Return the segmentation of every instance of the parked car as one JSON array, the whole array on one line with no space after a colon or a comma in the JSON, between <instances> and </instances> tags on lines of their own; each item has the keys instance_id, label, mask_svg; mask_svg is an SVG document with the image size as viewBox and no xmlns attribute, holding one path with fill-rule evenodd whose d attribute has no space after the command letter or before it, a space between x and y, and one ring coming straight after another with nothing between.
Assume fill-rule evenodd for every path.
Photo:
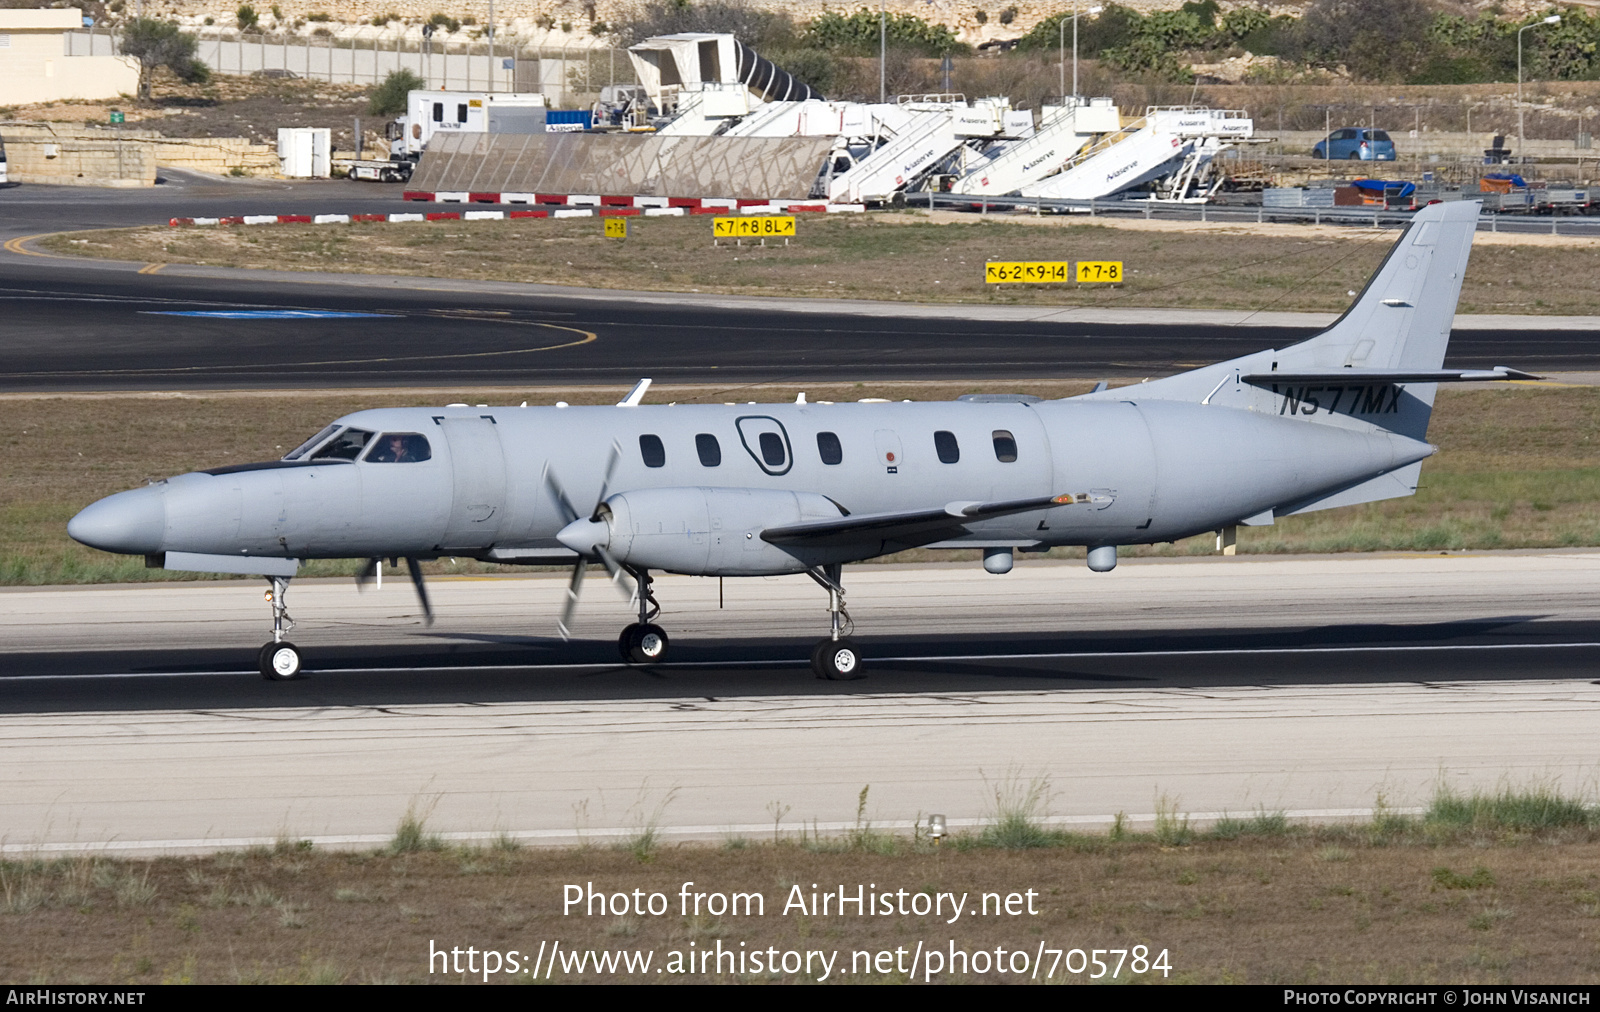
<instances>
[{"instance_id":1,"label":"parked car","mask_svg":"<svg viewBox=\"0 0 1600 1012\"><path fill-rule=\"evenodd\" d=\"M1331 158L1337 160L1363 160L1392 161L1396 159L1395 145L1386 131L1367 128L1343 128L1334 131L1326 138L1315 145L1312 151L1313 158Z\"/></svg>"}]
</instances>

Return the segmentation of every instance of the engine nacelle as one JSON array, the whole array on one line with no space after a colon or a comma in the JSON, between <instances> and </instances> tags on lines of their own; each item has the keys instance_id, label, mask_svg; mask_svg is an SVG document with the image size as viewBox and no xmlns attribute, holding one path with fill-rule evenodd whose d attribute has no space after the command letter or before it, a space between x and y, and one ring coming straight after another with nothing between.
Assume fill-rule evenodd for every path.
<instances>
[{"instance_id":1,"label":"engine nacelle","mask_svg":"<svg viewBox=\"0 0 1600 1012\"><path fill-rule=\"evenodd\" d=\"M731 488L681 487L630 491L609 496L601 509L605 530L594 524L586 536L605 546L617 561L636 566L692 575L770 575L802 572L812 566L831 561L835 550L812 557L765 542L761 537L762 530L788 524L837 518L844 512L831 499L816 493ZM583 552L585 531L573 529L589 523L581 519L562 532L562 541Z\"/></svg>"}]
</instances>

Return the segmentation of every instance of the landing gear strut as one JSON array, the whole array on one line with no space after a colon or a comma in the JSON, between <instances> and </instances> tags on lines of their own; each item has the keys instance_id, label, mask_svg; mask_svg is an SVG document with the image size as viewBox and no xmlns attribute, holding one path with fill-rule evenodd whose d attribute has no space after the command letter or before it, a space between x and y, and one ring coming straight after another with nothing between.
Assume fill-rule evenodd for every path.
<instances>
[{"instance_id":1,"label":"landing gear strut","mask_svg":"<svg viewBox=\"0 0 1600 1012\"><path fill-rule=\"evenodd\" d=\"M273 640L262 647L258 654L259 669L264 678L275 681L286 681L301 677L302 658L298 648L283 638L285 631L293 628L295 624L288 614L285 600L289 577L269 577L271 588L265 595L273 614Z\"/></svg>"},{"instance_id":2,"label":"landing gear strut","mask_svg":"<svg viewBox=\"0 0 1600 1012\"><path fill-rule=\"evenodd\" d=\"M639 621L624 628L617 643L624 662L631 664L659 663L665 658L669 645L667 634L654 621L661 609L651 590L653 581L647 569L626 567L636 582L635 599L638 605Z\"/></svg>"},{"instance_id":3,"label":"landing gear strut","mask_svg":"<svg viewBox=\"0 0 1600 1012\"><path fill-rule=\"evenodd\" d=\"M842 584L842 564L833 564L808 570L808 575L828 592L831 623L830 637L819 642L811 652L811 665L817 677L829 680L855 680L863 677L860 654L848 634L854 628L845 605Z\"/></svg>"}]
</instances>

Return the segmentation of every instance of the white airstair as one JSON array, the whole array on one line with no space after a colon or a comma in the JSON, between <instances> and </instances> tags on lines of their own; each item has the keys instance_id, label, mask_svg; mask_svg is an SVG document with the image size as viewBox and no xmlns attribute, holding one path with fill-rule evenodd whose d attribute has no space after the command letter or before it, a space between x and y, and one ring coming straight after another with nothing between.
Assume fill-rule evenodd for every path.
<instances>
[{"instance_id":1,"label":"white airstair","mask_svg":"<svg viewBox=\"0 0 1600 1012\"><path fill-rule=\"evenodd\" d=\"M1205 198L1188 192L1212 159L1232 141L1247 139L1253 134L1253 123L1243 112L1183 107L1149 108L1145 116L1094 143L1069 161L1061 172L1020 188L1021 196L1089 200L1110 196L1169 176L1174 181L1159 199L1181 202Z\"/></svg>"},{"instance_id":2,"label":"white airstair","mask_svg":"<svg viewBox=\"0 0 1600 1012\"><path fill-rule=\"evenodd\" d=\"M893 107L867 105L860 103L812 100L801 102L775 102L759 107L726 131L725 136L748 137L835 136L849 138L869 138L875 133L875 111Z\"/></svg>"},{"instance_id":3,"label":"white airstair","mask_svg":"<svg viewBox=\"0 0 1600 1012\"><path fill-rule=\"evenodd\" d=\"M965 174L953 183L949 191L954 194L999 196L1013 193L1056 172L1098 136L1116 133L1120 128L1120 116L1111 98L1095 98L1086 103L1045 107L1041 124L1031 137L994 145L970 162Z\"/></svg>"},{"instance_id":4,"label":"white airstair","mask_svg":"<svg viewBox=\"0 0 1600 1012\"><path fill-rule=\"evenodd\" d=\"M982 100L969 106L959 95L902 96L900 108L910 116L899 128L889 127L884 116L879 127L888 127L891 136L879 138L880 144L827 181L827 194L830 202L885 202L912 184L975 138L994 138L1005 129L1005 106Z\"/></svg>"}]
</instances>

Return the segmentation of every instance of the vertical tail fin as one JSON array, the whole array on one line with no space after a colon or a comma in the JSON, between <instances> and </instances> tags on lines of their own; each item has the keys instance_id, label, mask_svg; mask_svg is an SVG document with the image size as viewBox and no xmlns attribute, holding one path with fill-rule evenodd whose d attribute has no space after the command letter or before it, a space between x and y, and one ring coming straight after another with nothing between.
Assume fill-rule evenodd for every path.
<instances>
[{"instance_id":1,"label":"vertical tail fin","mask_svg":"<svg viewBox=\"0 0 1600 1012\"><path fill-rule=\"evenodd\" d=\"M1343 368L1396 369L1438 369L1442 366L1480 209L1476 200L1434 204L1418 212L1348 311L1328 329L1306 341L1282 350L1278 356L1279 368L1287 371Z\"/></svg>"},{"instance_id":2,"label":"vertical tail fin","mask_svg":"<svg viewBox=\"0 0 1600 1012\"><path fill-rule=\"evenodd\" d=\"M1424 439L1437 389L1435 381L1363 379L1361 372L1441 370L1481 205L1476 200L1434 204L1418 211L1349 309L1326 330L1302 342L1280 350L1266 350L1143 384L1137 389L1140 398L1178 400L1291 415L1298 420L1349 428L1383 430L1419 440ZM1285 393L1271 384L1270 376L1278 373L1300 377ZM1125 389L1081 396L1126 399Z\"/></svg>"}]
</instances>

